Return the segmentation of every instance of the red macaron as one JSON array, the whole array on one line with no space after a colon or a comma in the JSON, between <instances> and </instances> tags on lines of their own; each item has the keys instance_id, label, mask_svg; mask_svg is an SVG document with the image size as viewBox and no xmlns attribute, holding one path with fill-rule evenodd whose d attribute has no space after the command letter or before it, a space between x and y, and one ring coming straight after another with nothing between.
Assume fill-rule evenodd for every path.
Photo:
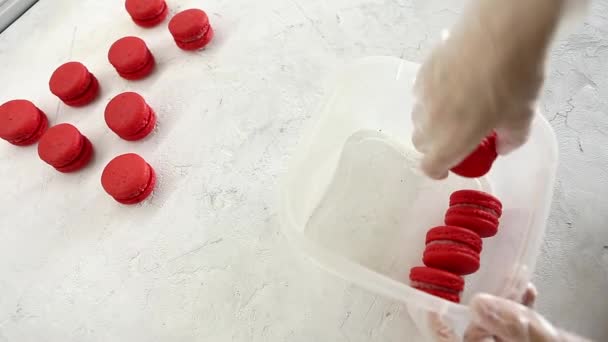
<instances>
[{"instance_id":1,"label":"red macaron","mask_svg":"<svg viewBox=\"0 0 608 342\"><path fill-rule=\"evenodd\" d=\"M143 40L137 37L128 36L120 39L113 43L108 53L108 60L114 67L120 76L128 80L136 80L141 79L147 76L154 70L155 64L155 60L152 54Z\"/></svg>"},{"instance_id":2,"label":"red macaron","mask_svg":"<svg viewBox=\"0 0 608 342\"><path fill-rule=\"evenodd\" d=\"M461 176L469 178L478 178L488 173L497 157L496 142L497 137L496 133L493 133L482 140L478 147L458 165L451 169L451 171Z\"/></svg>"},{"instance_id":3,"label":"red macaron","mask_svg":"<svg viewBox=\"0 0 608 342\"><path fill-rule=\"evenodd\" d=\"M31 102L26 100L13 100L5 103L0 106L0 138L1 138L16 146L25 146L30 145L38 141L47 128L48 124L47 116Z\"/></svg>"},{"instance_id":4,"label":"red macaron","mask_svg":"<svg viewBox=\"0 0 608 342\"><path fill-rule=\"evenodd\" d=\"M93 147L88 138L81 134L77 128L69 124L65 123L50 127L40 140L38 147L38 152L39 156L43 161L52 166L57 170L64 173L74 172L83 168L89 163L93 154Z\"/></svg>"},{"instance_id":5,"label":"red macaron","mask_svg":"<svg viewBox=\"0 0 608 342\"><path fill-rule=\"evenodd\" d=\"M494 196L486 192L475 190L460 190L452 193L449 200L450 207L463 206L469 206L483 209L493 214L499 219L502 215L502 204L500 200Z\"/></svg>"},{"instance_id":6,"label":"red macaron","mask_svg":"<svg viewBox=\"0 0 608 342\"><path fill-rule=\"evenodd\" d=\"M105 111L105 121L110 129L123 139L130 141L140 140L150 134L155 127L156 123L156 116L154 112L146 102L143 97L136 93L132 92L125 92L114 97L107 105Z\"/></svg>"},{"instance_id":7,"label":"red macaron","mask_svg":"<svg viewBox=\"0 0 608 342\"><path fill-rule=\"evenodd\" d=\"M491 195L484 192L473 190L461 190L453 193L450 197L450 207L445 215L445 224L448 225L461 227L469 229L473 231L483 238L491 237L497 234L499 225L499 219L502 214L502 204L498 199Z\"/></svg>"},{"instance_id":8,"label":"red macaron","mask_svg":"<svg viewBox=\"0 0 608 342\"><path fill-rule=\"evenodd\" d=\"M411 282L410 284L412 287L430 294L456 303L460 303L460 294L464 288L464 280L462 277L446 271L434 268L426 267L413 267L410 271L409 277Z\"/></svg>"},{"instance_id":9,"label":"red macaron","mask_svg":"<svg viewBox=\"0 0 608 342\"><path fill-rule=\"evenodd\" d=\"M134 204L144 201L152 192L156 182L156 176L153 169L143 158L136 154L128 153L117 157L111 160L104 169L101 178L101 182L104 190L118 202L124 204Z\"/></svg>"},{"instance_id":10,"label":"red macaron","mask_svg":"<svg viewBox=\"0 0 608 342\"><path fill-rule=\"evenodd\" d=\"M465 275L474 273L480 268L480 253L482 249L482 240L477 234L470 230L463 228L452 226L439 226L428 231L426 237L426 247L423 256L423 261L426 266L443 270L459 275Z\"/></svg>"},{"instance_id":11,"label":"red macaron","mask_svg":"<svg viewBox=\"0 0 608 342\"><path fill-rule=\"evenodd\" d=\"M177 14L172 18L169 24L169 29L178 47L184 50L197 50L206 46L212 39L214 35L214 32L210 24L209 19L206 13L199 9L188 9Z\"/></svg>"},{"instance_id":12,"label":"red macaron","mask_svg":"<svg viewBox=\"0 0 608 342\"><path fill-rule=\"evenodd\" d=\"M126 0L125 7L134 22L138 25L144 27L152 27L159 24L167 17L168 11L168 6L164 0Z\"/></svg>"},{"instance_id":13,"label":"red macaron","mask_svg":"<svg viewBox=\"0 0 608 342\"><path fill-rule=\"evenodd\" d=\"M67 105L76 107L88 104L96 98L99 92L99 83L95 76L82 64L78 62L69 62L62 65L54 71L49 82L50 91L62 100Z\"/></svg>"}]
</instances>

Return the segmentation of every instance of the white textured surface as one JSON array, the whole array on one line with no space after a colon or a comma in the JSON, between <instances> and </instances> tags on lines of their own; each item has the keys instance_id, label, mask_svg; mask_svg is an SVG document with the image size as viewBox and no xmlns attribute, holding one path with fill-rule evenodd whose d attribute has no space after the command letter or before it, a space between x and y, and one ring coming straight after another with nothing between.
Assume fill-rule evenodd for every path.
<instances>
[{"instance_id":1,"label":"white textured surface","mask_svg":"<svg viewBox=\"0 0 608 342\"><path fill-rule=\"evenodd\" d=\"M415 341L404 307L351 286L322 272L293 253L279 232L274 207L276 182L297 140L299 130L324 93L323 79L343 62L369 55L397 55L417 62L439 36L440 30L456 20L461 2L448 4L444 1L335 0L192 1L168 1L172 10L204 6L218 34L210 49L192 55L176 49L164 26L144 31L130 22L120 0L43 0L0 36L1 102L18 97L29 98L46 111L52 122L74 122L97 146L95 164L75 175L59 175L37 159L35 148L21 149L0 145L0 341ZM536 280L541 291L540 310L557 323L601 340L608 338L605 294L608 290L608 231L603 225L608 219L608 202L601 195L608 192L607 75L604 69L608 62L608 0L597 1L587 24L556 47L545 97L545 110L556 128L562 153L554 209ZM140 207L123 207L112 202L99 185L100 170L114 155L130 151L141 153L160 172L159 187L153 198ZM140 143L127 143L112 135L103 123L103 108L111 96L125 90L140 91L159 114L159 129L151 137ZM99 101L83 109L71 109L59 104L47 90L47 79L56 66L69 59L81 60L99 77L104 91ZM106 50L114 40L129 34L145 38L159 61L159 70L147 80L133 83L119 79L106 61Z\"/></svg>"},{"instance_id":2,"label":"white textured surface","mask_svg":"<svg viewBox=\"0 0 608 342\"><path fill-rule=\"evenodd\" d=\"M552 54L547 84L543 96L543 109L556 131L560 150L560 164L558 170L553 206L542 251L537 267L535 280L540 292L538 308L552 320L564 327L587 335L601 341L608 341L608 302L605 297L608 292L608 213L608 153L608 73L608 0L594 0L584 24L579 26L574 32L556 43Z\"/></svg>"}]
</instances>

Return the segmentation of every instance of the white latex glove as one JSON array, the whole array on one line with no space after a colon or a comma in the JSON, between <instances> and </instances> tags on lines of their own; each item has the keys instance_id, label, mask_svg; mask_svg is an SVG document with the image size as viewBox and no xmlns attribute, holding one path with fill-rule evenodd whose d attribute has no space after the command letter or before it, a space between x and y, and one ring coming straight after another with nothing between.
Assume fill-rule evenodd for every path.
<instances>
[{"instance_id":1,"label":"white latex glove","mask_svg":"<svg viewBox=\"0 0 608 342\"><path fill-rule=\"evenodd\" d=\"M472 315L472 323L465 331L464 338L465 342L495 341L500 342L587 342L590 341L555 328L532 308L536 299L537 292L533 284L528 284L526 291L521 298L501 298L485 294L475 295L470 304ZM431 325L436 340L442 342L456 342L461 341L451 328L445 324L437 314L432 314L431 319ZM515 294L507 294L510 296Z\"/></svg>"},{"instance_id":2,"label":"white latex glove","mask_svg":"<svg viewBox=\"0 0 608 342\"><path fill-rule=\"evenodd\" d=\"M470 305L473 314L472 318L473 324L465 333L464 341L490 341L513 342L580 342L588 340L565 332L554 327L538 313L523 305L510 300L485 294L480 294L473 298Z\"/></svg>"},{"instance_id":3,"label":"white latex glove","mask_svg":"<svg viewBox=\"0 0 608 342\"><path fill-rule=\"evenodd\" d=\"M495 129L498 134L498 153L505 154L523 144L527 139L536 101L543 82L545 58L552 38L560 20L564 6L563 0L474 0L448 38L434 49L420 70L414 88L417 101L412 114L414 126L413 144L424 155L421 166L424 172L432 178L441 179L447 177L449 169L455 166L474 150L481 140Z\"/></svg>"}]
</instances>

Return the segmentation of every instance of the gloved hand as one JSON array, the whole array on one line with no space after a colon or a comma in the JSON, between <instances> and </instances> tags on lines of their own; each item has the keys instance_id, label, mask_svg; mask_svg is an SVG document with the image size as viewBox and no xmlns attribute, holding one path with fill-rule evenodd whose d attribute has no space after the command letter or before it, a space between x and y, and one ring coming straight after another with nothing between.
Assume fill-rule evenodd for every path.
<instances>
[{"instance_id":1,"label":"gloved hand","mask_svg":"<svg viewBox=\"0 0 608 342\"><path fill-rule=\"evenodd\" d=\"M586 339L576 336L555 328L538 313L523 305L510 300L485 294L480 294L473 298L470 305L473 314L471 327L465 332L464 341L486 341L491 340L506 342L578 342L587 341Z\"/></svg>"},{"instance_id":2,"label":"gloved hand","mask_svg":"<svg viewBox=\"0 0 608 342\"><path fill-rule=\"evenodd\" d=\"M537 294L536 289L532 284L528 284L526 291L521 298L500 298L485 294L479 294L472 299L470 306L472 313L472 323L466 330L464 336L464 342L492 341L505 342L584 342L588 340L555 328L539 314L531 309L534 304ZM458 342L459 338L441 319L436 313L430 316L431 327L434 331L434 335L437 341L446 342Z\"/></svg>"},{"instance_id":3,"label":"gloved hand","mask_svg":"<svg viewBox=\"0 0 608 342\"><path fill-rule=\"evenodd\" d=\"M412 115L414 125L413 144L424 155L421 167L426 174L435 179L447 178L448 170L456 165L475 149L482 139L495 129L498 134L498 153L505 154L526 142L534 112L534 105L543 82L545 59L550 42L557 27L564 8L563 0L474 0L448 38L435 48L420 70L414 88L414 93L417 100Z\"/></svg>"}]
</instances>

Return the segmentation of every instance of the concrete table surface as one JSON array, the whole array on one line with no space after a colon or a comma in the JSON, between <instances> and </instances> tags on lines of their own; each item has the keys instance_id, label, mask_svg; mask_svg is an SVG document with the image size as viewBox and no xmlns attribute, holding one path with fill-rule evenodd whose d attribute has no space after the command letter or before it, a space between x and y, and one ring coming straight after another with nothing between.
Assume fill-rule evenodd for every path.
<instances>
[{"instance_id":1,"label":"concrete table surface","mask_svg":"<svg viewBox=\"0 0 608 342\"><path fill-rule=\"evenodd\" d=\"M326 92L324 81L342 63L370 55L392 55L418 62L460 13L463 2L416 0L358 0L168 1L172 13L195 6L207 10L218 35L209 49L189 54L176 48L164 24L154 29L140 29L129 20L121 0L42 0L0 36L0 102L15 98L30 98L49 115L51 123L71 122L94 142L97 151L93 164L77 174L61 175L38 160L35 147L21 148L0 144L0 341L411 341L417 339L405 307L325 274L293 252L280 232L276 214L276 184L297 141L299 132ZM552 213L535 280L540 290L539 310L557 324L600 340L608 339L606 295L608 288L608 202L602 195L608 193L608 75L605 71L608 59L608 0L596 1L586 23L558 42L554 48L542 107L557 132L562 156ZM138 152L159 171L159 186L152 198L140 207L118 206L103 192L99 180L104 165L116 154ZM103 123L103 108L112 95L129 90L140 92L156 110L160 121L155 133L140 143L121 142ZM81 60L99 77L103 92L95 104L79 109L66 107L48 92L47 81L54 68L68 60ZM106 60L107 50L113 41L128 34L145 38L158 61L158 70L145 81L131 82L120 79Z\"/></svg>"}]
</instances>

